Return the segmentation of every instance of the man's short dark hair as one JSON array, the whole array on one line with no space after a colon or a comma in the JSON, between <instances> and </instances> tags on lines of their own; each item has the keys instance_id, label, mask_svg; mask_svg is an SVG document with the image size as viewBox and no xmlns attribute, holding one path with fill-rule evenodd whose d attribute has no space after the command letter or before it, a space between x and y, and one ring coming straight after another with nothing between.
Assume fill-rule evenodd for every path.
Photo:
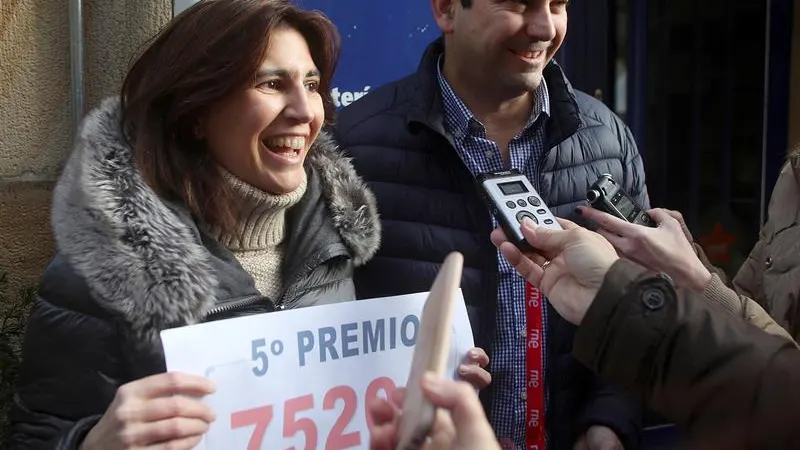
<instances>
[{"instance_id":1,"label":"man's short dark hair","mask_svg":"<svg viewBox=\"0 0 800 450\"><path fill-rule=\"evenodd\" d=\"M462 7L467 8L471 7L472 5L472 0L461 0Z\"/></svg>"}]
</instances>

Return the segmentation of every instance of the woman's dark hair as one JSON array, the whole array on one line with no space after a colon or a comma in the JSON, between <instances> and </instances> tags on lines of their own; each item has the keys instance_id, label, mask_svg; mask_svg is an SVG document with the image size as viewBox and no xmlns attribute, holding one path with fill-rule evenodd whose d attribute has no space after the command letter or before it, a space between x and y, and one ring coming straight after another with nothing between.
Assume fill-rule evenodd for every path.
<instances>
[{"instance_id":1,"label":"woman's dark hair","mask_svg":"<svg viewBox=\"0 0 800 450\"><path fill-rule=\"evenodd\" d=\"M201 0L174 18L151 42L136 60L124 80L121 91L122 111L121 124L133 148L135 160L145 182L161 196L184 203L192 215L208 224L230 232L235 230L235 203L223 180L222 173L214 162L206 145L197 139L195 131L198 121L208 109L237 91L252 86L258 69L267 53L270 37L277 28L288 27L296 30L306 39L314 62L321 74L319 91L322 96L327 122L332 121L335 110L330 94L330 83L339 57L340 37L335 27L325 15L316 11L304 11L286 0Z\"/></svg>"}]
</instances>

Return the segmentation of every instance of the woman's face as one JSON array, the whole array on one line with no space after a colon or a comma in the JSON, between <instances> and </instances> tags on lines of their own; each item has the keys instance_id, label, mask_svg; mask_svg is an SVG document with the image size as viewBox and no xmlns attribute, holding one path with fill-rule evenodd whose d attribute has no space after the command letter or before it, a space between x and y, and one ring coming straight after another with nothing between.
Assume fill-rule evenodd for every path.
<instances>
[{"instance_id":1,"label":"woman's face","mask_svg":"<svg viewBox=\"0 0 800 450\"><path fill-rule=\"evenodd\" d=\"M297 30L282 26L273 32L265 59L261 63L254 85L238 92L212 107L201 123L201 137L206 139L213 157L222 166L241 180L262 190L274 194L288 193L298 188L305 176L303 164L310 146L318 136L324 117L322 97L318 91L320 80L319 72L312 59L306 40Z\"/></svg>"}]
</instances>

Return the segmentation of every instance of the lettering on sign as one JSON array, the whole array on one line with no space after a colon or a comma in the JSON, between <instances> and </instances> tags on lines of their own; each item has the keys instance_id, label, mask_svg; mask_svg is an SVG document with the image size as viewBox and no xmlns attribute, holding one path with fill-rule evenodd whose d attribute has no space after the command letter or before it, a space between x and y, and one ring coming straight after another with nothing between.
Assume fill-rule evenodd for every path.
<instances>
[{"instance_id":1,"label":"lettering on sign","mask_svg":"<svg viewBox=\"0 0 800 450\"><path fill-rule=\"evenodd\" d=\"M212 450L272 448L290 450L333 450L367 447L372 426L366 414L367 405L379 396L388 397L397 385L406 383L420 329L420 318L428 293L419 293L395 297L348 302L227 319L167 330L161 333L168 370L205 376L215 383L217 390L203 399L220 419L210 425L198 448ZM455 309L447 372L455 376L457 365L474 345L465 304L460 292Z\"/></svg>"},{"instance_id":2,"label":"lettering on sign","mask_svg":"<svg viewBox=\"0 0 800 450\"><path fill-rule=\"evenodd\" d=\"M419 318L415 315L411 314L406 316L398 323L398 319L394 317L388 319L388 326L386 319L342 324L337 335L337 329L333 327L324 327L317 330L316 334L310 330L304 330L297 333L297 338L299 361L299 367L306 366L308 355L317 347L319 362L323 362L373 353L385 351L387 348L386 344L388 340L388 349L393 350L398 347L398 343L404 347L410 348L415 345L419 329Z\"/></svg>"},{"instance_id":3,"label":"lettering on sign","mask_svg":"<svg viewBox=\"0 0 800 450\"><path fill-rule=\"evenodd\" d=\"M411 348L416 344L420 323L417 315L410 314L400 319L394 317L369 321L345 323L338 327L323 327L316 330L302 330L297 333L298 363L300 367L306 366L310 355L317 349L314 354L320 364L324 362L395 349L399 346ZM267 351L267 338L258 338L251 342L252 371L258 378L266 375L269 368L269 355ZM271 355L278 357L283 353L284 345L280 339L274 339L269 346Z\"/></svg>"},{"instance_id":4,"label":"lettering on sign","mask_svg":"<svg viewBox=\"0 0 800 450\"><path fill-rule=\"evenodd\" d=\"M540 345L540 331L536 328L530 328L529 334L528 347L534 349L538 349Z\"/></svg>"},{"instance_id":5,"label":"lettering on sign","mask_svg":"<svg viewBox=\"0 0 800 450\"><path fill-rule=\"evenodd\" d=\"M531 371L530 369L530 374L528 384L529 387L534 388L538 388L539 386L539 370L533 369Z\"/></svg>"},{"instance_id":6,"label":"lettering on sign","mask_svg":"<svg viewBox=\"0 0 800 450\"><path fill-rule=\"evenodd\" d=\"M323 448L327 450L341 450L361 446L362 440L367 443L370 438L357 431L345 432L353 420L358 406L358 395L351 386L341 385L329 389L322 398L322 411L331 411L339 409L338 405L342 405L338 416L329 434L324 438L325 444ZM282 435L284 439L291 439L302 433L305 443L304 449L318 449L319 434L316 422L309 418L299 416L315 409L315 399L313 393L285 400L282 405L284 418L282 426ZM251 428L247 450L260 450L273 418L275 405L270 404L231 413L230 418L230 429ZM371 382L363 395L363 411L367 410L369 404L381 394L387 399L396 386L389 377L380 377ZM370 416L365 414L368 429L371 434L373 427Z\"/></svg>"},{"instance_id":7,"label":"lettering on sign","mask_svg":"<svg viewBox=\"0 0 800 450\"><path fill-rule=\"evenodd\" d=\"M331 95L333 102L336 107L345 107L367 94L371 86L365 86L362 91L340 91L338 87L334 87L331 91Z\"/></svg>"},{"instance_id":8,"label":"lettering on sign","mask_svg":"<svg viewBox=\"0 0 800 450\"><path fill-rule=\"evenodd\" d=\"M531 408L529 417L530 417L528 424L528 427L538 427L539 423L539 417L540 411L537 409L532 409Z\"/></svg>"}]
</instances>

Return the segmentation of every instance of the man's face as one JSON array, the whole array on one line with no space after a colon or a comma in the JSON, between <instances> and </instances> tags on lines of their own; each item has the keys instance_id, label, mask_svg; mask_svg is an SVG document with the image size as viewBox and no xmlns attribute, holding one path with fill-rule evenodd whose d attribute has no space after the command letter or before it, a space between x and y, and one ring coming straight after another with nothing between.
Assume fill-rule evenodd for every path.
<instances>
[{"instance_id":1,"label":"man's face","mask_svg":"<svg viewBox=\"0 0 800 450\"><path fill-rule=\"evenodd\" d=\"M454 76L467 76L471 79L491 83L510 91L522 93L534 90L540 85L543 71L563 42L567 28L567 0L473 0L471 8L463 8L458 0L452 0L452 15L447 23L439 20L445 34L448 59L454 58L458 69Z\"/></svg>"}]
</instances>

